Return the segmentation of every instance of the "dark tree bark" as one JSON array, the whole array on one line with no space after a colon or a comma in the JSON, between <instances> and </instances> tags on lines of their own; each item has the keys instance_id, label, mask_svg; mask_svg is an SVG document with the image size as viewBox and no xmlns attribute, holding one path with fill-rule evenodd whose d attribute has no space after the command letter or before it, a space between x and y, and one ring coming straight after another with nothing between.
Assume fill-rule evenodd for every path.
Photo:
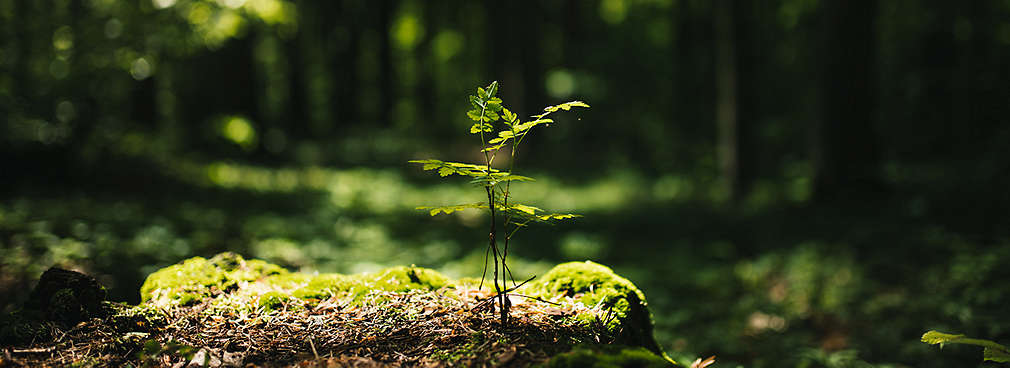
<instances>
[{"instance_id":1,"label":"dark tree bark","mask_svg":"<svg viewBox=\"0 0 1010 368\"><path fill-rule=\"evenodd\" d=\"M735 4L732 0L715 0L713 4L713 21L715 37L715 82L716 86L715 107L715 117L717 137L716 147L724 188L728 192L730 201L735 202L741 198L740 171L739 126L737 101L738 93L737 79L736 40L733 8Z\"/></svg>"},{"instance_id":2,"label":"dark tree bark","mask_svg":"<svg viewBox=\"0 0 1010 368\"><path fill-rule=\"evenodd\" d=\"M874 130L876 109L876 46L875 29L878 2L870 0L831 0L824 3L825 38L823 43L822 110L823 115L815 129L815 140L812 154L815 171L813 194L815 201L824 202L856 197L847 194L857 194L862 197L880 194L883 188L878 176L879 151Z\"/></svg>"}]
</instances>

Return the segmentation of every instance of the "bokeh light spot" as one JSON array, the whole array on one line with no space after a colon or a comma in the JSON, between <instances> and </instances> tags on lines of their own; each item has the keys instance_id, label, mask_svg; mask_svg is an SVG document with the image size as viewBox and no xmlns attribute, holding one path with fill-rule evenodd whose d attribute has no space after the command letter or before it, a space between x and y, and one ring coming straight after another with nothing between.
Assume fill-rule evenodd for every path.
<instances>
[{"instance_id":1,"label":"bokeh light spot","mask_svg":"<svg viewBox=\"0 0 1010 368\"><path fill-rule=\"evenodd\" d=\"M424 30L423 26L417 18L413 14L407 13L399 17L393 27L391 34L399 48L406 50L412 50L422 38L424 34Z\"/></svg>"},{"instance_id":2,"label":"bokeh light spot","mask_svg":"<svg viewBox=\"0 0 1010 368\"><path fill-rule=\"evenodd\" d=\"M223 137L247 149L252 148L256 142L256 132L251 123L246 118L239 116L232 116L225 119L221 127L221 133Z\"/></svg>"},{"instance_id":3,"label":"bokeh light spot","mask_svg":"<svg viewBox=\"0 0 1010 368\"><path fill-rule=\"evenodd\" d=\"M152 0L152 4L157 8L160 9L164 9L172 6L176 4L176 0Z\"/></svg>"},{"instance_id":4,"label":"bokeh light spot","mask_svg":"<svg viewBox=\"0 0 1010 368\"><path fill-rule=\"evenodd\" d=\"M62 79L67 77L69 73L69 66L66 60L60 59L62 58L58 58L51 61L49 67L49 71L50 75L57 79Z\"/></svg>"},{"instance_id":5,"label":"bokeh light spot","mask_svg":"<svg viewBox=\"0 0 1010 368\"><path fill-rule=\"evenodd\" d=\"M549 95L556 98L566 98L572 95L576 87L576 82L574 77L570 71L562 69L558 69L549 72L545 80L545 86Z\"/></svg>"},{"instance_id":6,"label":"bokeh light spot","mask_svg":"<svg viewBox=\"0 0 1010 368\"><path fill-rule=\"evenodd\" d=\"M123 26L122 22L117 19L113 18L106 22L104 29L104 33L107 38L112 39L116 39L122 34Z\"/></svg>"},{"instance_id":7,"label":"bokeh light spot","mask_svg":"<svg viewBox=\"0 0 1010 368\"><path fill-rule=\"evenodd\" d=\"M445 62L451 59L458 54L462 49L464 41L463 37L460 33L453 30L443 30L436 35L433 41L433 52L436 58L441 62Z\"/></svg>"},{"instance_id":8,"label":"bokeh light spot","mask_svg":"<svg viewBox=\"0 0 1010 368\"><path fill-rule=\"evenodd\" d=\"M53 35L53 46L56 50L61 51L68 50L72 48L74 44L72 29L68 26L62 26L55 31Z\"/></svg>"},{"instance_id":9,"label":"bokeh light spot","mask_svg":"<svg viewBox=\"0 0 1010 368\"><path fill-rule=\"evenodd\" d=\"M601 19L610 24L619 24L625 20L627 13L628 3L624 0L604 0L600 2L599 11Z\"/></svg>"},{"instance_id":10,"label":"bokeh light spot","mask_svg":"<svg viewBox=\"0 0 1010 368\"><path fill-rule=\"evenodd\" d=\"M134 60L131 65L130 69L130 73L132 77L136 80L143 80L149 77L152 73L152 66L146 58L141 57Z\"/></svg>"}]
</instances>

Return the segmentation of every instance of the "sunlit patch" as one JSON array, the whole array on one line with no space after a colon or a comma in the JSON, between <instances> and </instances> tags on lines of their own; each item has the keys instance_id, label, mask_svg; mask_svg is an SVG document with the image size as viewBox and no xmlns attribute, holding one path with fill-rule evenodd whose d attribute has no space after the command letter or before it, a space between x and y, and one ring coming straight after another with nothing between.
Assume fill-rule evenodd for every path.
<instances>
[{"instance_id":1,"label":"sunlit patch","mask_svg":"<svg viewBox=\"0 0 1010 368\"><path fill-rule=\"evenodd\" d=\"M277 0L250 0L242 6L251 12L268 24L286 24L293 23L295 19L296 10L294 5L290 3ZM227 0L231 2L236 0Z\"/></svg>"},{"instance_id":2,"label":"sunlit patch","mask_svg":"<svg viewBox=\"0 0 1010 368\"><path fill-rule=\"evenodd\" d=\"M53 48L59 51L68 50L72 48L74 44L74 39L72 31L69 26L62 26L55 31L53 35Z\"/></svg>"},{"instance_id":3,"label":"sunlit patch","mask_svg":"<svg viewBox=\"0 0 1010 368\"><path fill-rule=\"evenodd\" d=\"M556 98L566 98L572 95L576 87L576 79L570 71L563 69L557 69L549 72L545 80L545 87L549 95Z\"/></svg>"},{"instance_id":4,"label":"sunlit patch","mask_svg":"<svg viewBox=\"0 0 1010 368\"><path fill-rule=\"evenodd\" d=\"M606 243L597 236L580 232L574 232L565 236L561 241L561 245L560 249L562 254L566 259L573 260L589 260L598 259L604 252Z\"/></svg>"},{"instance_id":5,"label":"sunlit patch","mask_svg":"<svg viewBox=\"0 0 1010 368\"><path fill-rule=\"evenodd\" d=\"M207 22L211 18L212 14L211 7L204 3L194 3L189 5L186 12L186 17L189 22L194 25L200 25Z\"/></svg>"},{"instance_id":6,"label":"sunlit patch","mask_svg":"<svg viewBox=\"0 0 1010 368\"><path fill-rule=\"evenodd\" d=\"M770 330L778 332L783 331L787 326L787 322L783 317L775 315L762 313L763 312L753 312L748 318L748 332L753 334L762 332L766 330Z\"/></svg>"},{"instance_id":7,"label":"sunlit patch","mask_svg":"<svg viewBox=\"0 0 1010 368\"><path fill-rule=\"evenodd\" d=\"M423 37L425 31L418 18L409 12L400 16L392 28L391 36L393 37L399 47L405 50L412 50Z\"/></svg>"},{"instance_id":8,"label":"sunlit patch","mask_svg":"<svg viewBox=\"0 0 1010 368\"><path fill-rule=\"evenodd\" d=\"M224 6L229 8L236 9L242 7L246 2L246 0L218 0L216 1L219 5Z\"/></svg>"},{"instance_id":9,"label":"sunlit patch","mask_svg":"<svg viewBox=\"0 0 1010 368\"><path fill-rule=\"evenodd\" d=\"M131 64L130 69L130 73L132 77L136 80L143 80L151 76L153 69L151 64L146 58L142 57L134 60Z\"/></svg>"},{"instance_id":10,"label":"sunlit patch","mask_svg":"<svg viewBox=\"0 0 1010 368\"><path fill-rule=\"evenodd\" d=\"M626 0L604 0L600 2L599 9L599 14L602 20L611 24L619 24L625 20L627 13L628 4Z\"/></svg>"},{"instance_id":11,"label":"sunlit patch","mask_svg":"<svg viewBox=\"0 0 1010 368\"><path fill-rule=\"evenodd\" d=\"M157 8L159 9L163 9L174 6L177 0L152 0L152 4Z\"/></svg>"},{"instance_id":12,"label":"sunlit patch","mask_svg":"<svg viewBox=\"0 0 1010 368\"><path fill-rule=\"evenodd\" d=\"M245 149L250 149L254 147L256 143L256 132L250 121L243 117L239 116L225 117L221 126L220 132L223 137Z\"/></svg>"},{"instance_id":13,"label":"sunlit patch","mask_svg":"<svg viewBox=\"0 0 1010 368\"><path fill-rule=\"evenodd\" d=\"M215 163L217 164L212 164L207 167L207 178L213 183L219 186L226 187L233 187L240 183L241 175L239 170L229 165L221 163Z\"/></svg>"},{"instance_id":14,"label":"sunlit patch","mask_svg":"<svg viewBox=\"0 0 1010 368\"><path fill-rule=\"evenodd\" d=\"M464 41L463 37L459 32L452 30L443 30L436 35L433 41L433 52L435 56L439 61L444 62L448 61L458 54L462 49Z\"/></svg>"}]
</instances>

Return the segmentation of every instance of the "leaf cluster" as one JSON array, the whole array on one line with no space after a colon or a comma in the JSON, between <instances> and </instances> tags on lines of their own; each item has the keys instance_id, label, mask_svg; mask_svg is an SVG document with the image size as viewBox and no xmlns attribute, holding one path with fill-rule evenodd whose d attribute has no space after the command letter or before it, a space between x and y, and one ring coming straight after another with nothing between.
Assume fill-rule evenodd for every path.
<instances>
[{"instance_id":1,"label":"leaf cluster","mask_svg":"<svg viewBox=\"0 0 1010 368\"><path fill-rule=\"evenodd\" d=\"M953 334L943 333L933 330L925 333L921 338L921 342L932 345L937 344L942 348L946 344L962 344L979 346L984 348L983 353L983 360L1004 363L1010 363L1010 348L992 341L983 339L969 338L962 334Z\"/></svg>"},{"instance_id":2,"label":"leaf cluster","mask_svg":"<svg viewBox=\"0 0 1010 368\"><path fill-rule=\"evenodd\" d=\"M577 107L588 109L589 105L581 101L572 101L544 108L540 114L532 116L526 121L503 105L502 99L496 96L499 90L497 80L486 87L478 87L475 95L468 96L470 107L466 114L473 122L469 133L481 136L482 150L486 159L484 164L452 162L434 159L412 160L408 162L422 164L422 170L435 171L442 177L457 175L471 178L471 183L483 187L492 188L494 193L494 210L504 212L512 224L521 227L530 222L548 222L575 218L581 216L573 214L548 213L539 208L517 203L509 204L510 186L503 188L499 184L509 184L514 181L534 181L530 177L513 174L511 169L502 171L491 166L498 151L507 146L512 146L511 154L514 161L519 145L536 126L549 124L555 122L547 116L558 111L567 111ZM428 210L431 215L448 214L467 209L481 209L488 210L492 207L484 202L441 206L420 206L418 210Z\"/></svg>"}]
</instances>

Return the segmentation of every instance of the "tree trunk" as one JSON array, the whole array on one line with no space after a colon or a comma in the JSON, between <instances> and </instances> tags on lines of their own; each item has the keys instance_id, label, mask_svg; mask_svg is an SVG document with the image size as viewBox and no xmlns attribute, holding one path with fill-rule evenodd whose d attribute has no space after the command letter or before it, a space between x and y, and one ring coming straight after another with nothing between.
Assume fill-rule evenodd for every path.
<instances>
[{"instance_id":1,"label":"tree trunk","mask_svg":"<svg viewBox=\"0 0 1010 368\"><path fill-rule=\"evenodd\" d=\"M379 53L380 73L379 77L380 101L378 112L378 116L381 126L388 127L392 127L392 119L391 112L395 103L393 70L390 34L390 29L392 20L393 4L393 0L379 0L377 5L378 11L377 33L379 38Z\"/></svg>"},{"instance_id":2,"label":"tree trunk","mask_svg":"<svg viewBox=\"0 0 1010 368\"><path fill-rule=\"evenodd\" d=\"M822 85L822 116L815 130L815 140L812 154L815 174L813 193L815 201L822 202L878 195L883 188L878 176L879 151L874 130L876 106L876 40L874 34L878 2L867 0L831 0L824 3L825 31Z\"/></svg>"},{"instance_id":3,"label":"tree trunk","mask_svg":"<svg viewBox=\"0 0 1010 368\"><path fill-rule=\"evenodd\" d=\"M717 152L724 188L731 202L736 202L741 198L740 169L739 128L737 98L737 79L736 50L734 26L733 0L717 0L713 2L715 42L715 81L716 85L715 116L717 131Z\"/></svg>"}]
</instances>

